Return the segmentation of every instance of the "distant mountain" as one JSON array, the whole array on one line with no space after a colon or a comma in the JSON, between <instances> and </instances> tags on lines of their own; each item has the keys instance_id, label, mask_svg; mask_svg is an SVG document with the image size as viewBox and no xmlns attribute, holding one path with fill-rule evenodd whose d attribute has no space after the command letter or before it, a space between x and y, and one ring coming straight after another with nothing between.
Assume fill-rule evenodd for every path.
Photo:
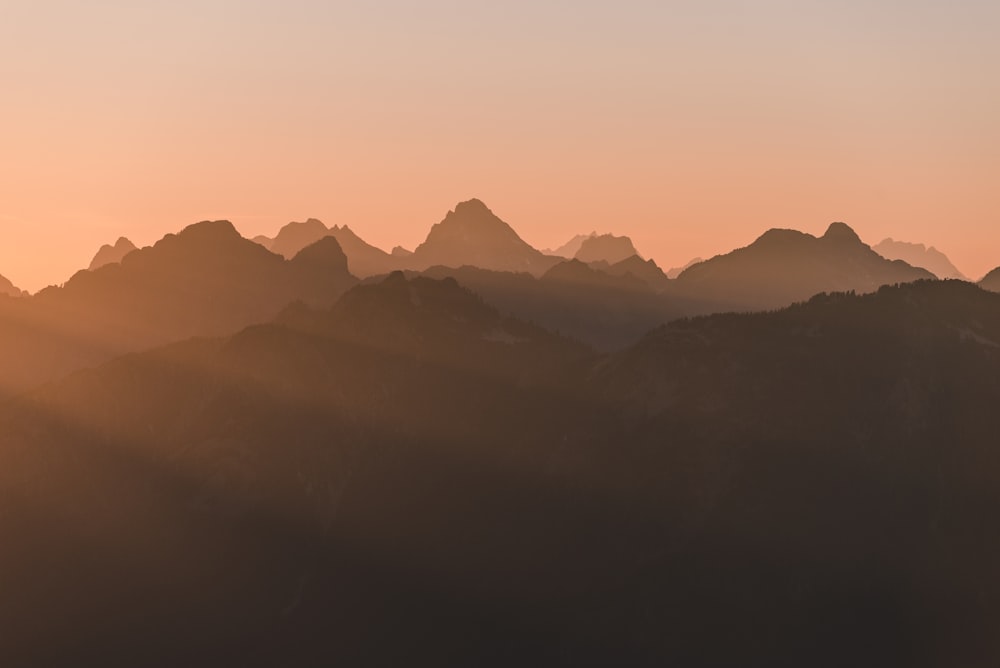
<instances>
[{"instance_id":1,"label":"distant mountain","mask_svg":"<svg viewBox=\"0 0 1000 668\"><path fill-rule=\"evenodd\" d=\"M548 249L541 251L547 255L562 257L568 259L574 258L585 240L597 236L596 231L589 234L578 234L561 246L555 249Z\"/></svg>"},{"instance_id":2,"label":"distant mountain","mask_svg":"<svg viewBox=\"0 0 1000 668\"><path fill-rule=\"evenodd\" d=\"M610 234L593 236L583 240L578 250L573 257L578 260L588 263L601 261L613 264L620 262L634 255L639 255L630 238L626 236L617 236Z\"/></svg>"},{"instance_id":3,"label":"distant mountain","mask_svg":"<svg viewBox=\"0 0 1000 668\"><path fill-rule=\"evenodd\" d=\"M889 260L902 260L914 267L926 269L940 279L951 279L968 280L951 262L947 256L932 246L928 248L923 244L896 241L891 238L887 238L873 247L873 250Z\"/></svg>"},{"instance_id":4,"label":"distant mountain","mask_svg":"<svg viewBox=\"0 0 1000 668\"><path fill-rule=\"evenodd\" d=\"M771 229L749 246L694 265L681 273L671 286L671 293L700 303L705 312L757 310L779 308L823 292L855 291L864 293L875 291L882 285L908 282L935 277L929 271L912 267L904 262L887 260L863 243L850 227L842 223L833 223L821 238L793 230Z\"/></svg>"},{"instance_id":5,"label":"distant mountain","mask_svg":"<svg viewBox=\"0 0 1000 668\"><path fill-rule=\"evenodd\" d=\"M124 237L120 237L113 246L106 244L102 246L95 255L90 264L88 269L92 271L109 264L115 264L120 263L127 254L138 248L131 241Z\"/></svg>"},{"instance_id":6,"label":"distant mountain","mask_svg":"<svg viewBox=\"0 0 1000 668\"><path fill-rule=\"evenodd\" d=\"M1 646L6 665L189 665L210 656L216 665L369 665L502 666L523 663L552 666L916 666L993 665L1000 651L994 620L1000 597L1000 535L991 524L1000 511L996 435L1000 430L1000 296L957 281L919 281L862 295L826 294L778 312L686 318L658 328L624 351L602 356L495 310L453 281L395 276L351 289L331 309L292 304L274 320L219 339L198 339L116 359L0 406L0 592Z\"/></svg>"},{"instance_id":7,"label":"distant mountain","mask_svg":"<svg viewBox=\"0 0 1000 668\"><path fill-rule=\"evenodd\" d=\"M346 225L328 228L319 220L311 218L304 222L294 222L284 225L273 240L265 236L254 237L253 241L262 245L272 251L290 259L304 248L327 236L336 238L347 258L349 271L356 277L365 277L388 273L398 268L400 263L386 252L365 242Z\"/></svg>"},{"instance_id":8,"label":"distant mountain","mask_svg":"<svg viewBox=\"0 0 1000 668\"><path fill-rule=\"evenodd\" d=\"M539 276L562 259L546 256L522 240L510 226L499 218L477 198L458 204L443 220L432 227L425 241L418 246L407 260L407 268L421 270L437 265L452 267L468 265L490 270L526 272Z\"/></svg>"},{"instance_id":9,"label":"distant mountain","mask_svg":"<svg viewBox=\"0 0 1000 668\"><path fill-rule=\"evenodd\" d=\"M704 261L701 257L693 259L683 266L671 268L666 272L667 277L671 279L675 279L685 270L694 265Z\"/></svg>"},{"instance_id":10,"label":"distant mountain","mask_svg":"<svg viewBox=\"0 0 1000 668\"><path fill-rule=\"evenodd\" d=\"M990 272L980 281L979 285L985 289L994 292L1000 292L1000 266Z\"/></svg>"},{"instance_id":11,"label":"distant mountain","mask_svg":"<svg viewBox=\"0 0 1000 668\"><path fill-rule=\"evenodd\" d=\"M61 287L49 287L29 298L0 304L0 315L6 324L0 333L0 396L19 391L85 366L99 363L117 355L194 336L222 335L267 319L295 299L318 305L331 303L356 281L347 271L346 259L335 239L322 239L288 261L241 237L228 221L203 222L168 235L151 247L128 253L119 264L108 264L94 271L80 271Z\"/></svg>"}]
</instances>

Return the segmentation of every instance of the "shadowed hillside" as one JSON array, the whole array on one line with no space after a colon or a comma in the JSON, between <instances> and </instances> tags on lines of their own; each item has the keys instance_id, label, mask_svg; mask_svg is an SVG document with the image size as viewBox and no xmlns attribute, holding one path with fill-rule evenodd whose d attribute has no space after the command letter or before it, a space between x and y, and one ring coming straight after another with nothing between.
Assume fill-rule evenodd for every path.
<instances>
[{"instance_id":1,"label":"shadowed hillside","mask_svg":"<svg viewBox=\"0 0 1000 668\"><path fill-rule=\"evenodd\" d=\"M526 661L540 665L985 666L1000 655L993 612L1000 603L1000 535L989 524L1000 508L996 402L1000 394L1000 296L954 281L922 281L865 295L825 294L780 312L685 319L657 329L626 351L606 357L499 313L453 281L393 275L380 283L355 287L330 310L294 305L273 321L222 339L193 341L121 359L66 379L2 409L0 551L0 651L13 662L50 665L101 657L104 665L175 665L209 658L221 665L507 665Z\"/></svg>"},{"instance_id":2,"label":"shadowed hillside","mask_svg":"<svg viewBox=\"0 0 1000 668\"><path fill-rule=\"evenodd\" d=\"M29 298L2 302L0 312L5 325L0 334L1 394L17 392L85 366L97 364L120 354L195 336L227 334L254 322L267 320L292 301L303 300L316 304L330 304L356 280L347 272L345 257L334 239L320 241L288 261L243 238L227 221L200 222L175 235L168 235L153 246L128 253L119 264L110 264L93 271L80 271L61 287L50 287Z\"/></svg>"}]
</instances>

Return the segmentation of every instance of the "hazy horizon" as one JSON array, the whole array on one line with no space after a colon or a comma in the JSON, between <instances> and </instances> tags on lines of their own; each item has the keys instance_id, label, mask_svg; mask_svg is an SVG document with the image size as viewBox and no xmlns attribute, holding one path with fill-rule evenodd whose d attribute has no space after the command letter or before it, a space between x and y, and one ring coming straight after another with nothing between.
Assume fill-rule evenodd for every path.
<instances>
[{"instance_id":1,"label":"hazy horizon","mask_svg":"<svg viewBox=\"0 0 1000 668\"><path fill-rule=\"evenodd\" d=\"M395 243L413 248L456 202L478 196L537 248L554 247L576 234L594 230L630 236L642 252L666 268L747 244L768 228L783 227L819 234L833 221L846 221L871 245L887 237L936 246L973 279L1000 265L1000 193L993 182L1000 138L994 119L1000 107L1000 44L994 38L1000 7L990 3L845 3L733 2L519 3L500 6L396 0L377 4L225 2L140 5L7 2L0 25L5 141L0 194L0 273L29 291L64 280L88 262L99 246L125 235L141 246L202 219L230 219L244 235L271 234L288 221L317 217L329 225L350 225L363 239L388 251Z\"/></svg>"}]
</instances>

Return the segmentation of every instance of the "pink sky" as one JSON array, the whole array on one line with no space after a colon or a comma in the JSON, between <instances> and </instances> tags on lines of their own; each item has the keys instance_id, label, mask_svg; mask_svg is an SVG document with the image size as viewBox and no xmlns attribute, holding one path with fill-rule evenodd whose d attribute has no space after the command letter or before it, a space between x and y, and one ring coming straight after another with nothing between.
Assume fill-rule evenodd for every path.
<instances>
[{"instance_id":1,"label":"pink sky","mask_svg":"<svg viewBox=\"0 0 1000 668\"><path fill-rule=\"evenodd\" d=\"M0 233L0 272L27 290L61 282L87 263L99 246L124 235L142 246L199 219L230 218L246 236L272 232L288 221L316 217L329 224L348 224L372 244L415 246L457 201L478 196L536 247L556 246L578 232L627 234L664 268L747 244L769 227L790 227L819 235L835 219L849 223L871 245L888 236L937 246L973 278L1000 264L1000 68L1000 7L995 3L833 3L777 1L468 3L434 1L363 3L220 1L134 4L120 1L31 3L14 0L0 9Z\"/></svg>"}]
</instances>

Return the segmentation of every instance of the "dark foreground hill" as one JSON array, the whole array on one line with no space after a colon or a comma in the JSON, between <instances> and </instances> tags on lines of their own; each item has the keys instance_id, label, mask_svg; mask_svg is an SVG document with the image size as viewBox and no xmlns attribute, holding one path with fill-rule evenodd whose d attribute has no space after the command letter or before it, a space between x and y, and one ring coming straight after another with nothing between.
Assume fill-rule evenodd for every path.
<instances>
[{"instance_id":1,"label":"dark foreground hill","mask_svg":"<svg viewBox=\"0 0 1000 668\"><path fill-rule=\"evenodd\" d=\"M357 281L347 272L346 259L335 239L323 239L288 261L241 237L228 221L205 222L186 227L181 233L168 235L151 247L129 252L119 263L108 264L93 271L79 271L64 286L46 288L30 298L0 300L0 316L4 325L0 332L0 398L15 393L83 367L103 362L122 354L195 336L216 336L234 332L252 323L268 320L294 300L304 300L317 305L328 305Z\"/></svg>"},{"instance_id":2,"label":"dark foreground hill","mask_svg":"<svg viewBox=\"0 0 1000 668\"><path fill-rule=\"evenodd\" d=\"M627 351L607 357L500 314L454 282L393 275L380 284L355 287L331 309L291 306L275 321L222 339L192 341L118 360L57 383L0 410L0 542L0 651L7 665L268 665L989 666L1000 657L996 613L1000 600L1000 534L992 524L1000 508L1000 416L1000 297L963 282L918 282L864 296L822 295L783 312L685 319L658 329Z\"/></svg>"}]
</instances>

